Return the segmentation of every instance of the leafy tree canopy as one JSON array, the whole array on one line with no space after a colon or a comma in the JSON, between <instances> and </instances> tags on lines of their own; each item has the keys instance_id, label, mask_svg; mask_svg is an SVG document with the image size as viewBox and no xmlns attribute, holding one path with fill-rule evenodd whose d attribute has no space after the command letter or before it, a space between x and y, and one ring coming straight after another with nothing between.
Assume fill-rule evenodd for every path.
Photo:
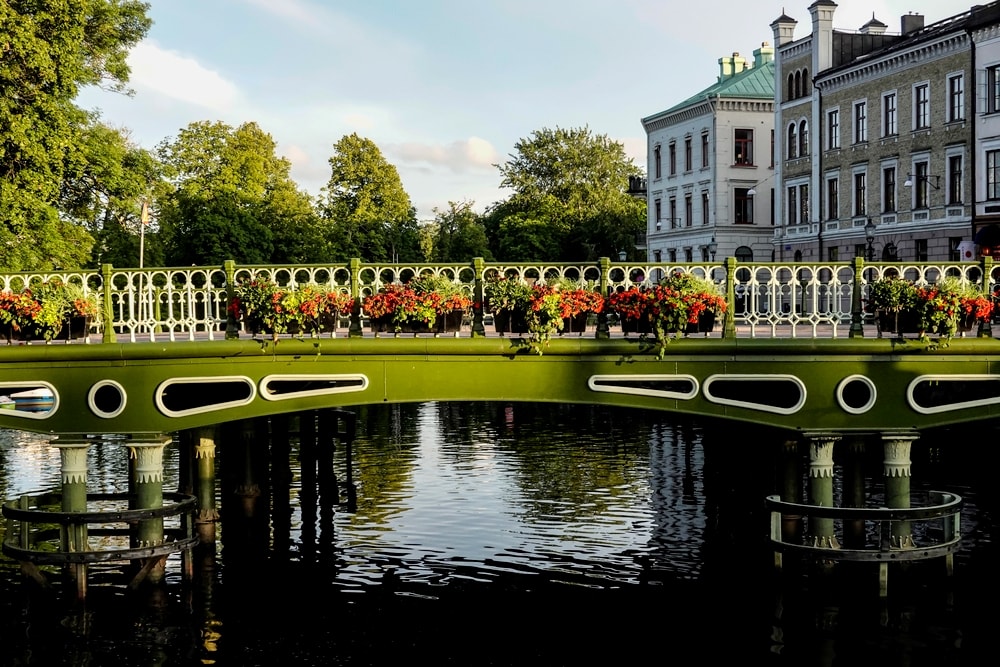
<instances>
[{"instance_id":1,"label":"leafy tree canopy","mask_svg":"<svg viewBox=\"0 0 1000 667\"><path fill-rule=\"evenodd\" d=\"M422 258L415 211L403 186L396 167L387 161L375 143L352 133L341 138L334 146L334 153L329 160L331 173L322 207L322 215L326 222L329 245L333 256L339 259L359 257L365 260L416 261Z\"/></svg>"},{"instance_id":2,"label":"leafy tree canopy","mask_svg":"<svg viewBox=\"0 0 1000 667\"><path fill-rule=\"evenodd\" d=\"M445 262L465 262L476 256L492 261L492 254L489 248L485 228L479 216L473 209L474 202L467 201L462 203L450 202L447 210L434 209L435 215L434 226L435 230L431 255L432 261Z\"/></svg>"},{"instance_id":3,"label":"leafy tree canopy","mask_svg":"<svg viewBox=\"0 0 1000 667\"><path fill-rule=\"evenodd\" d=\"M513 189L512 197L491 209L486 228L492 233L491 245L503 259L530 259L525 256L506 254L512 252L555 252L556 255L531 258L570 261L612 254L609 249L631 249L645 226L645 203L627 194L629 176L641 176L641 171L626 154L622 144L584 128L542 129L515 144L516 153L505 163L498 166L501 176L501 187ZM515 234L517 238L504 238L504 234Z\"/></svg>"},{"instance_id":4,"label":"leafy tree canopy","mask_svg":"<svg viewBox=\"0 0 1000 667\"><path fill-rule=\"evenodd\" d=\"M9 269L75 267L88 255L92 240L84 230L74 229L55 211L68 161L87 122L86 114L73 104L80 87L93 84L124 92L129 74L126 58L129 50L144 37L152 23L147 16L148 4L131 0L64 0L60 2L10 0L0 3L0 137L0 266Z\"/></svg>"}]
</instances>

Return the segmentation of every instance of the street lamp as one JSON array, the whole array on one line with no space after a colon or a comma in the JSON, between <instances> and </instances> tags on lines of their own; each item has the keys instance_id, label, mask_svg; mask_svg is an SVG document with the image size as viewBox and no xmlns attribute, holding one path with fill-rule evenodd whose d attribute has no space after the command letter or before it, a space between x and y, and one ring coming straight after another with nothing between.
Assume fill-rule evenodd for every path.
<instances>
[{"instance_id":1,"label":"street lamp","mask_svg":"<svg viewBox=\"0 0 1000 667\"><path fill-rule=\"evenodd\" d=\"M627 257L627 252L624 250L620 251L619 250L618 256L620 261L622 262L626 261Z\"/></svg>"},{"instance_id":2,"label":"street lamp","mask_svg":"<svg viewBox=\"0 0 1000 667\"><path fill-rule=\"evenodd\" d=\"M865 226L865 230L867 246L866 251L866 257L868 261L873 261L875 257L875 253L873 245L876 225L870 218Z\"/></svg>"},{"instance_id":3,"label":"street lamp","mask_svg":"<svg viewBox=\"0 0 1000 667\"><path fill-rule=\"evenodd\" d=\"M717 243L713 235L710 243L706 246L710 254L711 261L715 261L716 254L717 250Z\"/></svg>"}]
</instances>

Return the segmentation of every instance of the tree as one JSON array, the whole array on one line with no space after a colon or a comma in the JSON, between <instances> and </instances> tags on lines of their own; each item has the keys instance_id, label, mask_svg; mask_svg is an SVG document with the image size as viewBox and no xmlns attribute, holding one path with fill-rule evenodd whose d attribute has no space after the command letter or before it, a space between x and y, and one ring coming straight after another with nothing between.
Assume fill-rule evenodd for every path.
<instances>
[{"instance_id":1,"label":"tree","mask_svg":"<svg viewBox=\"0 0 1000 667\"><path fill-rule=\"evenodd\" d=\"M334 146L335 153L329 160L331 175L325 191L326 200L322 208L322 215L327 224L326 233L332 256L342 259L357 257L367 260L418 261L422 258L415 212L403 187L397 169L386 160L375 143L352 133L341 138Z\"/></svg>"},{"instance_id":2,"label":"tree","mask_svg":"<svg viewBox=\"0 0 1000 667\"><path fill-rule=\"evenodd\" d=\"M541 129L515 144L516 151L506 163L497 165L502 178L501 187L513 189L511 197L493 207L487 216L487 229L491 236L491 246L503 259L540 259L570 261L616 255L619 250L635 248L637 236L645 229L645 203L627 194L628 177L641 175L641 171L625 153L623 145L584 127L572 129ZM548 256L523 255L519 253L556 253Z\"/></svg>"},{"instance_id":3,"label":"tree","mask_svg":"<svg viewBox=\"0 0 1000 667\"><path fill-rule=\"evenodd\" d=\"M68 158L88 121L85 113L72 103L82 85L102 85L114 90L125 91L129 73L126 57L129 49L143 38L152 23L146 15L148 4L131 0L67 0L63 2L2 2L0 8L0 97L0 267L17 270L83 266L93 241L87 232L59 215L56 207Z\"/></svg>"},{"instance_id":4,"label":"tree","mask_svg":"<svg viewBox=\"0 0 1000 667\"><path fill-rule=\"evenodd\" d=\"M275 154L276 145L272 137L251 121L234 129L223 123L202 121L191 124L180 132L175 140L162 142L157 150L173 190L159 199L158 208L169 264L218 264L227 259L248 263L271 263L276 257L297 259L314 239L301 239L302 231L315 227L308 196L298 190L290 177L290 163ZM283 242L291 243L291 248L276 248Z\"/></svg>"},{"instance_id":5,"label":"tree","mask_svg":"<svg viewBox=\"0 0 1000 667\"><path fill-rule=\"evenodd\" d=\"M152 153L135 145L130 139L126 130L111 128L94 120L82 128L79 140L68 152L59 199L59 209L66 218L90 232L97 248L92 264L109 263L119 266L137 266L140 247L140 215L142 204L161 184L161 166ZM162 256L152 238L145 248L146 258L159 259L146 264L162 263Z\"/></svg>"},{"instance_id":6,"label":"tree","mask_svg":"<svg viewBox=\"0 0 1000 667\"><path fill-rule=\"evenodd\" d=\"M479 216L473 209L474 202L469 201L461 203L449 202L448 210L442 211L435 208L435 233L431 257L432 261L443 262L468 261L474 257L482 257L488 260L492 259L485 230Z\"/></svg>"}]
</instances>

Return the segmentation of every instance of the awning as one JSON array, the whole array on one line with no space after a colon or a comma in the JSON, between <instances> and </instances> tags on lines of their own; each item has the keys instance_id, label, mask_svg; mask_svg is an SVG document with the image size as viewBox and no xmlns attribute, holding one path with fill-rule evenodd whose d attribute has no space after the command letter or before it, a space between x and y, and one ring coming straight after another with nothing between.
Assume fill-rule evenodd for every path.
<instances>
[{"instance_id":1,"label":"awning","mask_svg":"<svg viewBox=\"0 0 1000 667\"><path fill-rule=\"evenodd\" d=\"M1000 226L995 224L991 224L982 228L975 234L974 241L978 246L991 247L1000 245Z\"/></svg>"}]
</instances>

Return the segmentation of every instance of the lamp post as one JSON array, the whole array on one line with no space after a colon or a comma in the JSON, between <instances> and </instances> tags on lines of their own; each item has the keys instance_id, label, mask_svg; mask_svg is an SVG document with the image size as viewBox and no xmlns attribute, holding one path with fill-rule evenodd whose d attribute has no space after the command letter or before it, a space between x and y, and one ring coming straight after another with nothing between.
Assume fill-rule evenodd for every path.
<instances>
[{"instance_id":1,"label":"lamp post","mask_svg":"<svg viewBox=\"0 0 1000 667\"><path fill-rule=\"evenodd\" d=\"M625 250L621 250L618 254L619 260L622 262L626 261L627 257L627 253Z\"/></svg>"},{"instance_id":2,"label":"lamp post","mask_svg":"<svg viewBox=\"0 0 1000 667\"><path fill-rule=\"evenodd\" d=\"M710 256L711 261L715 262L715 259L718 245L713 235L711 240L707 246Z\"/></svg>"},{"instance_id":3,"label":"lamp post","mask_svg":"<svg viewBox=\"0 0 1000 667\"><path fill-rule=\"evenodd\" d=\"M875 253L873 245L876 225L870 218L865 226L865 230L867 246L866 251L866 259L869 261L873 261L875 257Z\"/></svg>"}]
</instances>

